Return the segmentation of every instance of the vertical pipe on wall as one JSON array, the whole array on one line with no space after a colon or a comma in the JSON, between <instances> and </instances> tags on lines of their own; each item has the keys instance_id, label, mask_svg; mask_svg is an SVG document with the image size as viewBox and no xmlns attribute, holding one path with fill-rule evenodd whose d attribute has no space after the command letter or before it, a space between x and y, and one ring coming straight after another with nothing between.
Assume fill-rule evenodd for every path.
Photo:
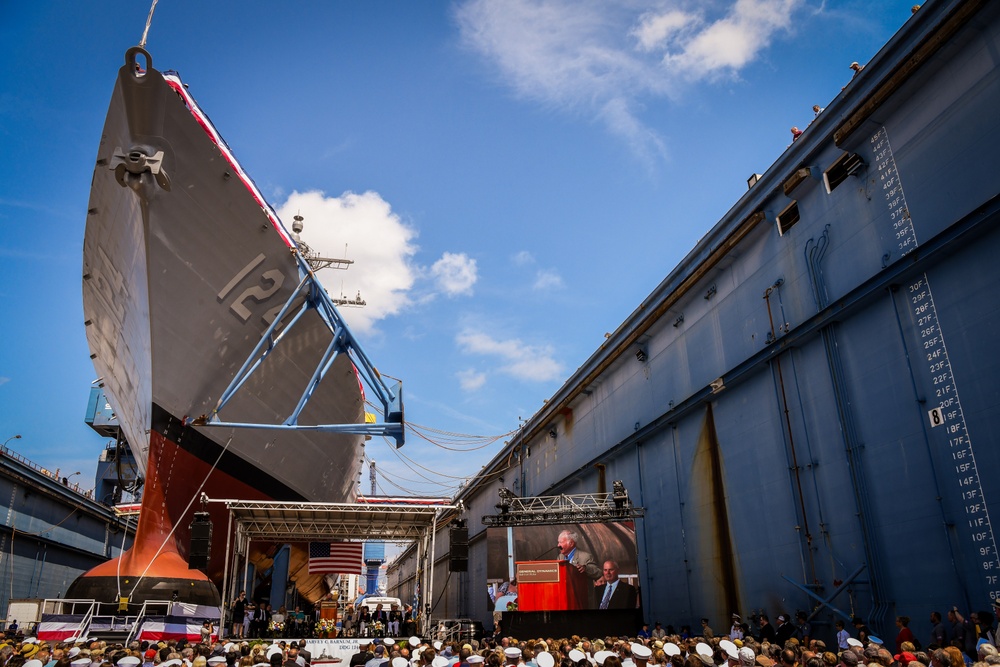
<instances>
[{"instance_id":1,"label":"vertical pipe on wall","mask_svg":"<svg viewBox=\"0 0 1000 667\"><path fill-rule=\"evenodd\" d=\"M876 539L877 532L872 515L869 489L862 452L864 448L854 411L836 333L836 324L831 323L821 329L821 333L846 456L863 545L869 573L873 606L869 621L877 633L885 631L882 622L888 609L891 595L878 543ZM829 244L829 224L817 240L811 239L805 245L807 266L815 301L819 310L826 308L829 301L821 266L821 262Z\"/></svg>"},{"instance_id":2,"label":"vertical pipe on wall","mask_svg":"<svg viewBox=\"0 0 1000 667\"><path fill-rule=\"evenodd\" d=\"M772 378L774 382L780 409L782 413L783 431L787 447L787 454L790 458L789 467L792 473L793 492L797 500L797 509L801 523L800 538L800 557L803 582L808 585L817 583L816 570L812 548L812 536L803 493L800 470L782 368L780 354L771 361ZM777 332L774 324L770 298L772 293L778 293L783 280L779 280L766 289L763 296L766 303L770 330L769 339L773 344L777 339Z\"/></svg>"}]
</instances>

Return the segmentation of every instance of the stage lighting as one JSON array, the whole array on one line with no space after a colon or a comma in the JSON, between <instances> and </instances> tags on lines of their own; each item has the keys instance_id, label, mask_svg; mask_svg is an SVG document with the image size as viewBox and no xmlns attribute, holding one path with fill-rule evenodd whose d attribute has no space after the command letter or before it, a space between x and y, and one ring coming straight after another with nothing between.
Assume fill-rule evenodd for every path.
<instances>
[{"instance_id":1,"label":"stage lighting","mask_svg":"<svg viewBox=\"0 0 1000 667\"><path fill-rule=\"evenodd\" d=\"M496 505L496 508L500 510L502 514L508 514L510 510L514 496L513 492L505 487L501 487L498 491L500 499L500 503Z\"/></svg>"},{"instance_id":2,"label":"stage lighting","mask_svg":"<svg viewBox=\"0 0 1000 667\"><path fill-rule=\"evenodd\" d=\"M612 498L614 502L616 510L620 511L628 507L630 504L628 493L624 486L623 480L617 480L613 482L613 489Z\"/></svg>"}]
</instances>

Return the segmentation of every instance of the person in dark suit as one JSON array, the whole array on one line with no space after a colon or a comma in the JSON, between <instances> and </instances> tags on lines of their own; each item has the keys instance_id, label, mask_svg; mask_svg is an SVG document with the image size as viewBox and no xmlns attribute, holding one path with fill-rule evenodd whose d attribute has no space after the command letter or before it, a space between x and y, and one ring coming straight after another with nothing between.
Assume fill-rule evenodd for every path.
<instances>
[{"instance_id":1,"label":"person in dark suit","mask_svg":"<svg viewBox=\"0 0 1000 667\"><path fill-rule=\"evenodd\" d=\"M398 637L399 635L401 623L403 620L403 613L396 604L392 604L389 613L388 635L391 637Z\"/></svg>"},{"instance_id":2,"label":"person in dark suit","mask_svg":"<svg viewBox=\"0 0 1000 667\"><path fill-rule=\"evenodd\" d=\"M373 628L377 628L373 632L375 637L384 637L388 622L388 612L384 610L381 603L379 603L371 615L371 621Z\"/></svg>"},{"instance_id":3,"label":"person in dark suit","mask_svg":"<svg viewBox=\"0 0 1000 667\"><path fill-rule=\"evenodd\" d=\"M311 652L307 650L307 643L305 639L300 639L298 644L299 648L299 656L303 657L306 667L310 667L311 663Z\"/></svg>"},{"instance_id":4,"label":"person in dark suit","mask_svg":"<svg viewBox=\"0 0 1000 667\"><path fill-rule=\"evenodd\" d=\"M366 662L374 657L374 654L372 650L374 644L368 643L364 643L359 646L359 651L351 657L349 664L350 667L362 667Z\"/></svg>"},{"instance_id":5,"label":"person in dark suit","mask_svg":"<svg viewBox=\"0 0 1000 667\"><path fill-rule=\"evenodd\" d=\"M603 563L603 578L605 583L595 589L599 609L635 609L637 605L637 591L635 587L618 579L619 566L614 560L608 560Z\"/></svg>"}]
</instances>

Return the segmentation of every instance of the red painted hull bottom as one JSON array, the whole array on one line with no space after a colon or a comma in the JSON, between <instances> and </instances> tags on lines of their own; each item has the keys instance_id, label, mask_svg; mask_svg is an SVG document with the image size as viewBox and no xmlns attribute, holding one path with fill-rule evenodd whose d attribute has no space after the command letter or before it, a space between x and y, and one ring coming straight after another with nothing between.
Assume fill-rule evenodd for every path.
<instances>
[{"instance_id":1,"label":"red painted hull bottom","mask_svg":"<svg viewBox=\"0 0 1000 667\"><path fill-rule=\"evenodd\" d=\"M186 603L219 607L222 602L216 584L222 584L228 516L224 506L214 503L208 507L214 529L207 573L189 567L187 558L193 512L204 510L198 500L201 493L220 498L269 499L263 493L206 462L171 439L153 429L151 437L146 481L140 509L138 526L132 547L121 555L88 571L71 584L66 594L68 598L116 602L127 596L131 605L139 605L148 600L176 600ZM181 435L175 439L183 442L190 439Z\"/></svg>"}]
</instances>

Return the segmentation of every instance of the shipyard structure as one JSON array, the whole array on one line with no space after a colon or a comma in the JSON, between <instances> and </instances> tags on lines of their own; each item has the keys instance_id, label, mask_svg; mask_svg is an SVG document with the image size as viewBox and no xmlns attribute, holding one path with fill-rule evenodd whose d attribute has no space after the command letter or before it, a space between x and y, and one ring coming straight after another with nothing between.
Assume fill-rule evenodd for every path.
<instances>
[{"instance_id":1,"label":"shipyard structure","mask_svg":"<svg viewBox=\"0 0 1000 667\"><path fill-rule=\"evenodd\" d=\"M628 565L645 621L696 627L701 616L726 629L733 611L752 623L758 614L808 613L816 636L831 640L835 620L859 616L880 636L895 637L894 616L909 615L915 635L926 640L931 610L987 610L1000 593L1000 561L990 515L1000 515L1000 353L995 343L1000 321L1000 168L1000 2L937 0L925 3L765 173L751 178L748 191L644 301L577 370L458 497L467 510L450 518L468 521L468 571L449 572L448 520L439 523L433 580L447 583L442 599L433 601L433 617L469 617L493 626L497 600L513 582L494 571L486 518L518 508L518 499L602 492L615 479L645 516L632 522L636 551ZM419 577L412 548L389 567L389 595L412 600ZM600 557L607 543L583 529L577 547Z\"/></svg>"},{"instance_id":2,"label":"shipyard structure","mask_svg":"<svg viewBox=\"0 0 1000 667\"><path fill-rule=\"evenodd\" d=\"M82 488L76 473L48 469L6 446L0 447L0 510L5 518L0 524L0 570L5 585L0 586L0 616L7 624L16 620L22 628L33 631L42 611L42 599L63 597L73 581L85 571L118 555L131 545L135 530L135 519L117 512L91 490ZM107 449L101 456L102 463L112 457ZM96 481L98 490L105 488L99 475Z\"/></svg>"}]
</instances>

